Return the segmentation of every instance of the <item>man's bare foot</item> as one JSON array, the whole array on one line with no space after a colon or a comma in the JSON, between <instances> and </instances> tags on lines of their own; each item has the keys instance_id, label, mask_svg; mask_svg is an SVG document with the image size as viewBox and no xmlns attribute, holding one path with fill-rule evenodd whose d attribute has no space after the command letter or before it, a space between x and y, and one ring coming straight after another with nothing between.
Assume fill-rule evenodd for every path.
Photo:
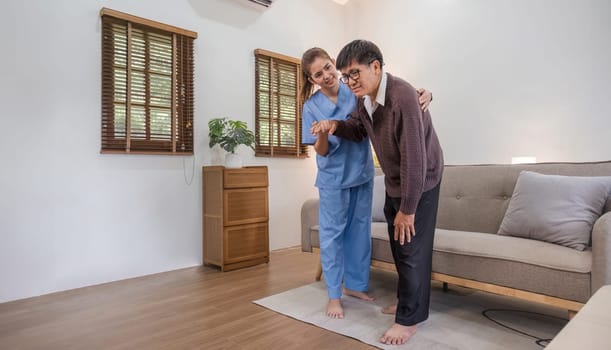
<instances>
[{"instance_id":1,"label":"man's bare foot","mask_svg":"<svg viewBox=\"0 0 611 350\"><path fill-rule=\"evenodd\" d=\"M384 335L380 338L380 342L389 345L401 345L406 343L416 332L416 325L410 326L404 326L396 323L384 333Z\"/></svg>"},{"instance_id":2,"label":"man's bare foot","mask_svg":"<svg viewBox=\"0 0 611 350\"><path fill-rule=\"evenodd\" d=\"M381 312L384 314L390 314L395 315L396 313L397 308L397 304L393 304L393 305L386 306L382 308Z\"/></svg>"},{"instance_id":3,"label":"man's bare foot","mask_svg":"<svg viewBox=\"0 0 611 350\"><path fill-rule=\"evenodd\" d=\"M342 288L342 294L354 297L367 301L373 301L374 297L370 295L365 292L356 291L345 288Z\"/></svg>"},{"instance_id":4,"label":"man's bare foot","mask_svg":"<svg viewBox=\"0 0 611 350\"><path fill-rule=\"evenodd\" d=\"M340 299L329 299L329 301L327 307L327 316L331 318L338 319L343 319L344 317L343 308L341 304Z\"/></svg>"}]
</instances>

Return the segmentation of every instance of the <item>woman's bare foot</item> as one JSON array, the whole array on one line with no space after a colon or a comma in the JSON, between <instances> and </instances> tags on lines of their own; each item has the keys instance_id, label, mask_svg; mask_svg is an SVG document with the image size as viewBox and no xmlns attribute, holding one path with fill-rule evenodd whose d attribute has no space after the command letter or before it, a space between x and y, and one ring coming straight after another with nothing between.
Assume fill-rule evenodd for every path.
<instances>
[{"instance_id":1,"label":"woman's bare foot","mask_svg":"<svg viewBox=\"0 0 611 350\"><path fill-rule=\"evenodd\" d=\"M396 313L397 308L397 304L393 304L393 305L386 306L382 308L381 312L384 314L390 314L395 315Z\"/></svg>"},{"instance_id":2,"label":"woman's bare foot","mask_svg":"<svg viewBox=\"0 0 611 350\"><path fill-rule=\"evenodd\" d=\"M345 288L342 288L342 294L354 297L367 301L373 301L374 297L370 295L365 292L356 291Z\"/></svg>"},{"instance_id":3,"label":"woman's bare foot","mask_svg":"<svg viewBox=\"0 0 611 350\"><path fill-rule=\"evenodd\" d=\"M384 333L384 335L380 338L380 342L389 345L401 345L406 343L416 332L416 325L410 326L404 326L396 323Z\"/></svg>"},{"instance_id":4,"label":"woman's bare foot","mask_svg":"<svg viewBox=\"0 0 611 350\"><path fill-rule=\"evenodd\" d=\"M340 299L329 299L329 301L327 307L327 316L331 318L338 319L343 319L344 317L343 308L341 304Z\"/></svg>"}]
</instances>

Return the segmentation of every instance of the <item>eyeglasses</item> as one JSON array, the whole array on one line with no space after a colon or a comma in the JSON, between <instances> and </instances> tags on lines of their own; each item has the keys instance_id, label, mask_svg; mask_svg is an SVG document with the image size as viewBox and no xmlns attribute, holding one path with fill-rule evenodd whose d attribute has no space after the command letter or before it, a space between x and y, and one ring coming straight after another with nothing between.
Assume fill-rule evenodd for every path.
<instances>
[{"instance_id":1,"label":"eyeglasses","mask_svg":"<svg viewBox=\"0 0 611 350\"><path fill-rule=\"evenodd\" d=\"M342 74L340 78L340 79L344 84L348 84L349 80L351 79L356 82L359 79L360 75L360 69L354 69L346 74Z\"/></svg>"},{"instance_id":2,"label":"eyeglasses","mask_svg":"<svg viewBox=\"0 0 611 350\"><path fill-rule=\"evenodd\" d=\"M354 69L350 71L349 70L348 74L341 74L340 79L344 84L348 84L349 80L351 79L356 82L359 79L360 75L360 69ZM372 58L368 63L367 65L369 65L375 61L379 59L376 58Z\"/></svg>"}]
</instances>

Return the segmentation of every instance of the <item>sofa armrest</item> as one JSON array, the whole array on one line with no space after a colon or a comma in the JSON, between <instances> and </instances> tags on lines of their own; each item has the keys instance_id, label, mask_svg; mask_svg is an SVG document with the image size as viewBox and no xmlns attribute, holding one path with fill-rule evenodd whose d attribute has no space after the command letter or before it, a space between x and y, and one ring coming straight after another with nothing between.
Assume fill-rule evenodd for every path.
<instances>
[{"instance_id":1,"label":"sofa armrest","mask_svg":"<svg viewBox=\"0 0 611 350\"><path fill-rule=\"evenodd\" d=\"M301 239L302 251L307 252L312 252L312 245L310 232L310 228L313 226L318 225L319 221L319 199L309 199L305 201L302 205L301 210Z\"/></svg>"},{"instance_id":2,"label":"sofa armrest","mask_svg":"<svg viewBox=\"0 0 611 350\"><path fill-rule=\"evenodd\" d=\"M608 212L601 216L594 224L592 235L592 264L591 287L591 294L594 294L602 285L611 284L611 212Z\"/></svg>"}]
</instances>

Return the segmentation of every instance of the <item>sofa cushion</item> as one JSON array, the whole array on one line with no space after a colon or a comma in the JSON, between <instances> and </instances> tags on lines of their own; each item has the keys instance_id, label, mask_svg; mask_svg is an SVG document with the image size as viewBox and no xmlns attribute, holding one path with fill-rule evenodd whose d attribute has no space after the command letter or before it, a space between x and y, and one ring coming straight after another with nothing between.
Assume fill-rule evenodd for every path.
<instances>
[{"instance_id":1,"label":"sofa cushion","mask_svg":"<svg viewBox=\"0 0 611 350\"><path fill-rule=\"evenodd\" d=\"M316 248L320 248L319 231L319 225L315 225L310 228L310 236L311 246Z\"/></svg>"},{"instance_id":2,"label":"sofa cushion","mask_svg":"<svg viewBox=\"0 0 611 350\"><path fill-rule=\"evenodd\" d=\"M485 257L537 265L559 270L581 273L590 273L592 266L592 254L591 250L580 251L559 245L523 238L498 235L486 233L437 229L434 242L434 251L438 251L471 256Z\"/></svg>"},{"instance_id":3,"label":"sofa cushion","mask_svg":"<svg viewBox=\"0 0 611 350\"><path fill-rule=\"evenodd\" d=\"M389 243L388 226L386 222L372 222L372 258L376 260L385 262L390 263L394 263Z\"/></svg>"},{"instance_id":4,"label":"sofa cushion","mask_svg":"<svg viewBox=\"0 0 611 350\"><path fill-rule=\"evenodd\" d=\"M386 222L376 222L372 223L372 230L371 235L372 233L372 238L381 239L388 241L388 226Z\"/></svg>"},{"instance_id":5,"label":"sofa cushion","mask_svg":"<svg viewBox=\"0 0 611 350\"><path fill-rule=\"evenodd\" d=\"M504 236L486 233L440 229L435 230L434 251L470 256L496 259L536 265L558 270L580 273L590 273L592 268L592 254L591 250L580 251L554 244L524 238ZM375 223L372 226L372 239L386 242L383 246L388 247L387 224ZM379 257L374 254L372 258L392 263L392 256L388 259Z\"/></svg>"},{"instance_id":6,"label":"sofa cushion","mask_svg":"<svg viewBox=\"0 0 611 350\"><path fill-rule=\"evenodd\" d=\"M562 245L579 250L583 250L589 245L592 228L595 221L601 214L606 202L611 186L611 177L593 177L546 175L528 171L522 171L519 176L508 208L500 227L498 234L529 238Z\"/></svg>"},{"instance_id":7,"label":"sofa cushion","mask_svg":"<svg viewBox=\"0 0 611 350\"><path fill-rule=\"evenodd\" d=\"M539 294L585 303L591 295L591 286L590 273L581 273L566 271L525 263L500 259L493 257L481 257L434 251L432 260L433 272L441 274L520 290L533 292ZM570 248L560 247L578 252Z\"/></svg>"},{"instance_id":8,"label":"sofa cushion","mask_svg":"<svg viewBox=\"0 0 611 350\"><path fill-rule=\"evenodd\" d=\"M384 175L378 175L374 177L373 197L372 204L372 222L386 222L384 213L385 197L385 179Z\"/></svg>"}]
</instances>

